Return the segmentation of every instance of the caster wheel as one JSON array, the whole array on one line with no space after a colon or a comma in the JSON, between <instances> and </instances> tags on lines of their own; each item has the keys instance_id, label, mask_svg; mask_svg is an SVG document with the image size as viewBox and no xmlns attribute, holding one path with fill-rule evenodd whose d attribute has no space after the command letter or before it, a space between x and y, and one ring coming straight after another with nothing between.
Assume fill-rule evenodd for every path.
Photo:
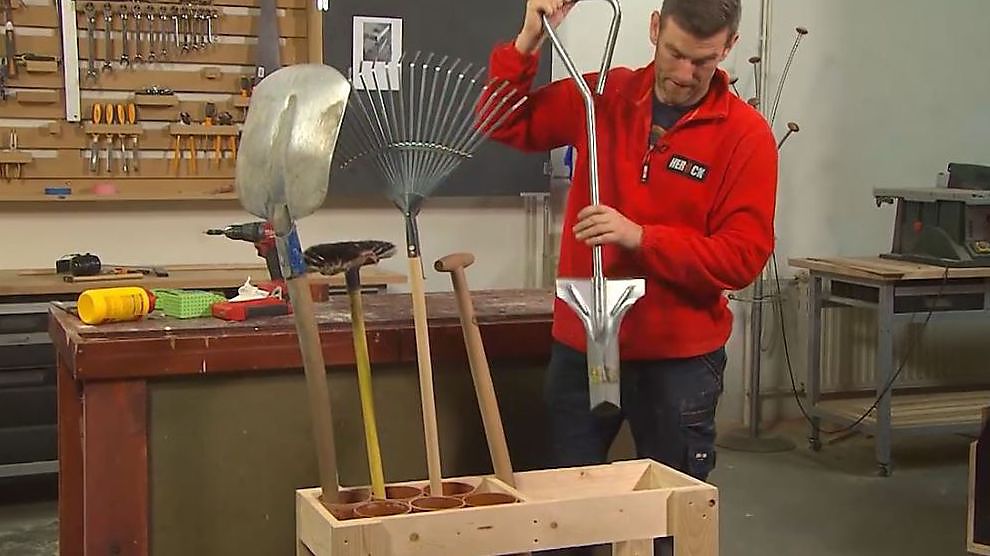
<instances>
[{"instance_id":1,"label":"caster wheel","mask_svg":"<svg viewBox=\"0 0 990 556\"><path fill-rule=\"evenodd\" d=\"M891 474L891 469L889 464L878 464L878 475L882 477L889 477Z\"/></svg>"},{"instance_id":2,"label":"caster wheel","mask_svg":"<svg viewBox=\"0 0 990 556\"><path fill-rule=\"evenodd\" d=\"M809 446L812 451L816 452L820 452L822 448L822 444L819 438L809 438Z\"/></svg>"}]
</instances>

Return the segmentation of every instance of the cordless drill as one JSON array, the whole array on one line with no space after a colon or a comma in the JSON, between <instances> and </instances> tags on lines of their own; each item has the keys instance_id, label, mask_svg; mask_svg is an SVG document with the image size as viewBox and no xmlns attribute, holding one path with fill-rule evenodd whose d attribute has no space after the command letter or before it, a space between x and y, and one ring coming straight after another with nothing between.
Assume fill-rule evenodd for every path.
<instances>
[{"instance_id":1,"label":"cordless drill","mask_svg":"<svg viewBox=\"0 0 990 556\"><path fill-rule=\"evenodd\" d=\"M211 229L206 231L206 235L223 235L230 239L244 241L253 243L259 256L265 259L269 274L272 281L279 284L284 283L275 242L275 235L270 223L263 221L231 225L221 229Z\"/></svg>"}]
</instances>

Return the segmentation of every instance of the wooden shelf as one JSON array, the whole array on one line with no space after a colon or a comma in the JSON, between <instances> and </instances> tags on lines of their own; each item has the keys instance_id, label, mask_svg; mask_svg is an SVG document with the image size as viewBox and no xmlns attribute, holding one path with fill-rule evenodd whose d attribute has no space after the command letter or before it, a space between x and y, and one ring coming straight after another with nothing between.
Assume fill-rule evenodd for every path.
<instances>
[{"instance_id":1,"label":"wooden shelf","mask_svg":"<svg viewBox=\"0 0 990 556\"><path fill-rule=\"evenodd\" d=\"M191 135L202 136L238 136L239 130L236 125L213 125L209 126L202 124L188 124L174 123L170 125L169 130L172 135L187 136Z\"/></svg>"},{"instance_id":2,"label":"wooden shelf","mask_svg":"<svg viewBox=\"0 0 990 556\"><path fill-rule=\"evenodd\" d=\"M91 122L84 123L84 132L89 135L142 135L144 131L143 127L137 124L94 124Z\"/></svg>"},{"instance_id":3,"label":"wooden shelf","mask_svg":"<svg viewBox=\"0 0 990 556\"><path fill-rule=\"evenodd\" d=\"M982 410L990 405L990 389L968 392L929 393L893 394L891 404L891 421L893 429L906 429L939 426L979 426L982 422ZM857 420L875 401L876 397L858 397L845 399L824 400L815 405L815 411L825 413L851 422ZM866 426L877 426L876 408L862 421Z\"/></svg>"},{"instance_id":4,"label":"wooden shelf","mask_svg":"<svg viewBox=\"0 0 990 556\"><path fill-rule=\"evenodd\" d=\"M0 164L26 164L31 162L35 159L31 154L20 151L0 151Z\"/></svg>"}]
</instances>

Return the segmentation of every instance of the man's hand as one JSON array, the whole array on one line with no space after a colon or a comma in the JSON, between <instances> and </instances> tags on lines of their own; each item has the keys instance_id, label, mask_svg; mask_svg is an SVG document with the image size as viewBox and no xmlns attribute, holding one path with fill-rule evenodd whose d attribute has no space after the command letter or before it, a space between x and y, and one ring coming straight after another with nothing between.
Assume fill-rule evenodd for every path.
<instances>
[{"instance_id":1,"label":"man's hand","mask_svg":"<svg viewBox=\"0 0 990 556\"><path fill-rule=\"evenodd\" d=\"M574 5L574 0L527 0L524 24L515 42L516 49L523 54L534 54L540 47L544 39L544 31L542 19L542 13L547 15L554 30L560 24Z\"/></svg>"},{"instance_id":2,"label":"man's hand","mask_svg":"<svg viewBox=\"0 0 990 556\"><path fill-rule=\"evenodd\" d=\"M585 208L577 214L577 223L573 229L576 239L590 246L598 244L616 244L626 249L632 250L639 247L642 240L643 228L630 220L613 208L605 205L593 205Z\"/></svg>"}]
</instances>

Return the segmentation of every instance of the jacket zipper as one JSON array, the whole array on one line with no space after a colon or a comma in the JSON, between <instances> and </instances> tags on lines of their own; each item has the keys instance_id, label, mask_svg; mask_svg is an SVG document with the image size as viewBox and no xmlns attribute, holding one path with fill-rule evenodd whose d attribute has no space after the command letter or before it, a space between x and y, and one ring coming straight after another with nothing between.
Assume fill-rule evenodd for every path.
<instances>
[{"instance_id":1,"label":"jacket zipper","mask_svg":"<svg viewBox=\"0 0 990 556\"><path fill-rule=\"evenodd\" d=\"M662 141L658 136L654 141L651 129L648 141L649 147L642 160L641 183L647 183L649 176L649 172L653 153L657 151L664 152L668 149L667 137L676 130L694 120L698 109L695 109L682 121L677 122L672 128L664 133Z\"/></svg>"}]
</instances>

